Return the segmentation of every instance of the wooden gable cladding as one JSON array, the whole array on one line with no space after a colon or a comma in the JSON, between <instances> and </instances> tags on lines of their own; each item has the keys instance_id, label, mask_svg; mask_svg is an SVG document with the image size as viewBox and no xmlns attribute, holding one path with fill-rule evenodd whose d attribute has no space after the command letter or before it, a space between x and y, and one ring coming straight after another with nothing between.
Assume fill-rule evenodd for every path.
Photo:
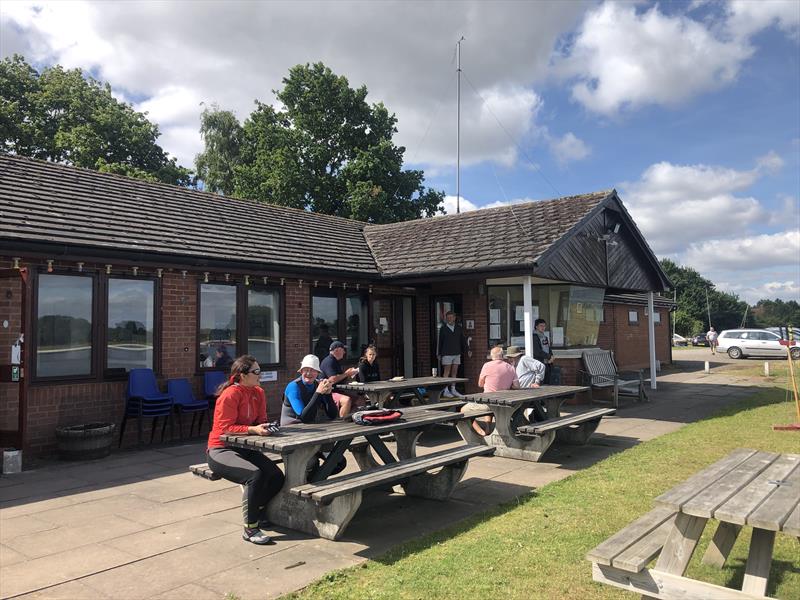
<instances>
[{"instance_id":1,"label":"wooden gable cladding","mask_svg":"<svg viewBox=\"0 0 800 600\"><path fill-rule=\"evenodd\" d=\"M600 211L592 215L572 232L540 257L539 266L534 270L537 276L553 280L579 283L585 285L602 287L606 285L606 263L604 243L597 238L605 231L604 213Z\"/></svg>"}]
</instances>

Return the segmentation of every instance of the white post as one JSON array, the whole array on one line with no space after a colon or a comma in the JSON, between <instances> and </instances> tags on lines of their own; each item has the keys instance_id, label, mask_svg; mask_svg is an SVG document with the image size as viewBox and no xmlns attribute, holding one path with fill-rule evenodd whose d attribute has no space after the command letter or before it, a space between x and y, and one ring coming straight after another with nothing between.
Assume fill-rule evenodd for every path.
<instances>
[{"instance_id":1,"label":"white post","mask_svg":"<svg viewBox=\"0 0 800 600\"><path fill-rule=\"evenodd\" d=\"M532 356L533 344L532 294L532 279L530 275L524 276L523 286L524 320L525 355Z\"/></svg>"},{"instance_id":2,"label":"white post","mask_svg":"<svg viewBox=\"0 0 800 600\"><path fill-rule=\"evenodd\" d=\"M648 294L648 336L649 344L650 366L650 386L652 390L657 390L657 373L656 362L654 316L654 292L650 291Z\"/></svg>"},{"instance_id":3,"label":"white post","mask_svg":"<svg viewBox=\"0 0 800 600\"><path fill-rule=\"evenodd\" d=\"M711 373L710 372L710 365L709 361L705 361L704 364L704 372L707 374Z\"/></svg>"},{"instance_id":4,"label":"white post","mask_svg":"<svg viewBox=\"0 0 800 600\"><path fill-rule=\"evenodd\" d=\"M770 363L767 361L765 361L764 364L764 375L767 377L771 376L770 375Z\"/></svg>"}]
</instances>

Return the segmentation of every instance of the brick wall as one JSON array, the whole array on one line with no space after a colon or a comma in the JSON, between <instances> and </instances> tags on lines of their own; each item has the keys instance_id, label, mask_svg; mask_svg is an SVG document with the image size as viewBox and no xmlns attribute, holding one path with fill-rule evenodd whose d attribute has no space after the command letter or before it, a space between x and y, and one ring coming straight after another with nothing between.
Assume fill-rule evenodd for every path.
<instances>
[{"instance_id":1,"label":"brick wall","mask_svg":"<svg viewBox=\"0 0 800 600\"><path fill-rule=\"evenodd\" d=\"M21 299L22 287L20 279L0 279L0 364L6 365L10 363L11 355L11 346L18 338L21 328ZM18 409L19 383L0 383L0 430L16 430L18 422ZM8 268L11 264L0 264L0 268Z\"/></svg>"}]
</instances>

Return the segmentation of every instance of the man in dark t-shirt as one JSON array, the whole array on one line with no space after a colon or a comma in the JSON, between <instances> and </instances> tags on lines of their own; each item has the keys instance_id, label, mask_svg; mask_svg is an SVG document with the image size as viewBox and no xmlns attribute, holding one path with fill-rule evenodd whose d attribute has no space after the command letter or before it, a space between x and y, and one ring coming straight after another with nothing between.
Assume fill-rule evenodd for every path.
<instances>
[{"instance_id":1,"label":"man in dark t-shirt","mask_svg":"<svg viewBox=\"0 0 800 600\"><path fill-rule=\"evenodd\" d=\"M337 340L331 343L328 356L322 361L321 365L322 375L330 381L334 385L342 382L356 375L358 370L355 366L344 371L340 362L344 357L346 353L346 348L343 342ZM350 414L352 410L355 393L352 396L346 393L334 392L332 395L335 402L339 409L339 416L344 417Z\"/></svg>"}]
</instances>

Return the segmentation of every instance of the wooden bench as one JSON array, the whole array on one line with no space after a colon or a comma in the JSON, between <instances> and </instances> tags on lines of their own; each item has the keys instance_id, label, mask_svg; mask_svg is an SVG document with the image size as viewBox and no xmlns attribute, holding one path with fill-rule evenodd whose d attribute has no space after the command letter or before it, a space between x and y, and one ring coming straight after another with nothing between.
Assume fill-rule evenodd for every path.
<instances>
[{"instance_id":1,"label":"wooden bench","mask_svg":"<svg viewBox=\"0 0 800 600\"><path fill-rule=\"evenodd\" d=\"M676 516L676 511L665 507L657 507L638 519L597 546L587 554L586 558L596 565L613 567L631 573L639 573L659 554L665 543Z\"/></svg>"},{"instance_id":2,"label":"wooden bench","mask_svg":"<svg viewBox=\"0 0 800 600\"><path fill-rule=\"evenodd\" d=\"M211 470L207 463L202 463L189 466L190 472L197 476L213 481L221 479L222 477ZM265 455L277 464L281 463L282 459L281 455L273 453L265 453Z\"/></svg>"},{"instance_id":3,"label":"wooden bench","mask_svg":"<svg viewBox=\"0 0 800 600\"><path fill-rule=\"evenodd\" d=\"M540 436L549 431L556 431L557 439L566 443L579 444L585 444L598 426L603 416L615 414L616 408L598 408L540 422L518 427L518 434L524 436Z\"/></svg>"},{"instance_id":4,"label":"wooden bench","mask_svg":"<svg viewBox=\"0 0 800 600\"><path fill-rule=\"evenodd\" d=\"M453 486L460 480L469 459L473 457L490 455L494 453L494 447L465 445L461 447L446 450L402 461L380 466L371 470L329 479L316 483L310 483L292 488L289 492L302 497L310 498L321 504L330 503L334 498L374 487L384 488L388 484L403 483L406 495L421 495L427 498L444 499L449 497ZM420 478L427 472L440 467L444 467L453 471L445 485L441 485L441 476L437 477L438 489L431 489L430 482ZM425 493L421 493L420 487L426 487Z\"/></svg>"},{"instance_id":5,"label":"wooden bench","mask_svg":"<svg viewBox=\"0 0 800 600\"><path fill-rule=\"evenodd\" d=\"M637 397L640 402L648 400L645 389L643 371L640 369L638 379L630 380L621 379L614 359L613 352L606 350L595 349L582 352L582 359L584 370L580 371L584 379L584 383L590 387L590 397L593 389L612 389L612 401L614 408L619 407L619 395Z\"/></svg>"}]
</instances>

